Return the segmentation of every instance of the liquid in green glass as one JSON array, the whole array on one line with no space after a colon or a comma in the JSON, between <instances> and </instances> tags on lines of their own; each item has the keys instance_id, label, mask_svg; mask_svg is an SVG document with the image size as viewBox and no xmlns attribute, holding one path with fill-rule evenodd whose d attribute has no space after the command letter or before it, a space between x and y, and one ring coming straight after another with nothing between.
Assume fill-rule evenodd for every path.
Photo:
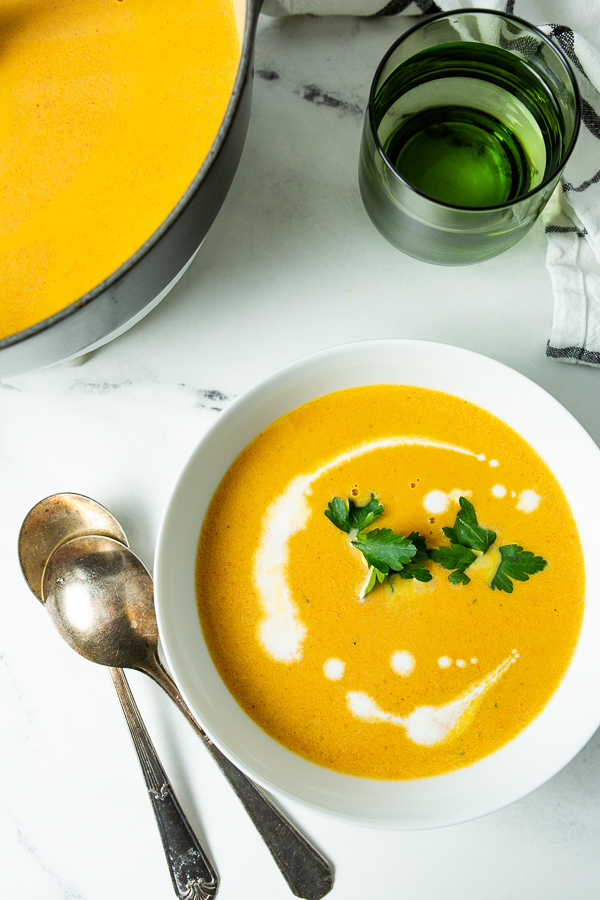
<instances>
[{"instance_id":1,"label":"liquid in green glass","mask_svg":"<svg viewBox=\"0 0 600 900\"><path fill-rule=\"evenodd\" d=\"M536 188L559 164L563 151L564 121L556 100L538 73L522 58L501 48L472 42L456 42L433 47L415 55L394 70L381 87L375 99L374 110L378 136L389 162L406 181L419 191L447 205L478 208L509 203Z\"/></svg>"}]
</instances>

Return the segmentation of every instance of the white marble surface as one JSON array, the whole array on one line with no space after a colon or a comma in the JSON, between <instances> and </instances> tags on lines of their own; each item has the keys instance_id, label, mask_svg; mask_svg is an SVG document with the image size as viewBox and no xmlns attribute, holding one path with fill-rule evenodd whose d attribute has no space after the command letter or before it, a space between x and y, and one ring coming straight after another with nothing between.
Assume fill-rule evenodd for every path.
<instances>
[{"instance_id":1,"label":"white marble surface","mask_svg":"<svg viewBox=\"0 0 600 900\"><path fill-rule=\"evenodd\" d=\"M541 225L504 257L467 269L437 269L402 256L375 232L362 208L355 177L362 114L375 64L407 22L303 19L264 20L259 27L255 68L279 77L256 77L252 121L242 161L226 204L189 272L169 297L133 330L99 351L80 369L63 366L10 379L0 384L0 446L2 575L0 645L1 740L0 745L0 897L13 900L162 900L174 895L134 752L107 672L77 657L60 639L20 575L15 548L20 523L30 507L51 492L70 490L85 493L105 504L120 519L136 552L151 566L157 526L173 482L192 447L228 401L274 367L319 348L362 338L397 337L432 339L472 349L507 363L544 386L600 441L599 371L546 359L544 351L551 324L552 298L544 261L545 241ZM596 735L566 769L533 794L485 819L435 831L412 833L379 832L335 823L286 802L285 808L335 865L334 899L505 900L596 898L600 890L600 739ZM154 740L187 813L209 849L221 875L221 900L285 899L291 895L261 841L195 735L155 685L133 672L130 681Z\"/></svg>"}]
</instances>

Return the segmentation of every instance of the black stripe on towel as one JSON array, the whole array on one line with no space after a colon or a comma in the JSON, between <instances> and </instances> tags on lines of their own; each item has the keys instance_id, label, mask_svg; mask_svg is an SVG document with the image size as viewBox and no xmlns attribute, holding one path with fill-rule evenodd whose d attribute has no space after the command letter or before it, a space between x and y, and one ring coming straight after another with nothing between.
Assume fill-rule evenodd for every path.
<instances>
[{"instance_id":1,"label":"black stripe on towel","mask_svg":"<svg viewBox=\"0 0 600 900\"><path fill-rule=\"evenodd\" d=\"M388 4L371 17L379 17L397 15L401 13L411 4L412 0L391 0Z\"/></svg>"},{"instance_id":2,"label":"black stripe on towel","mask_svg":"<svg viewBox=\"0 0 600 900\"><path fill-rule=\"evenodd\" d=\"M582 192L592 185L598 183L600 180L600 169L592 178L584 182L580 185L576 187L571 184L571 183L563 181L562 185L565 192L573 191L574 192Z\"/></svg>"},{"instance_id":3,"label":"black stripe on towel","mask_svg":"<svg viewBox=\"0 0 600 900\"><path fill-rule=\"evenodd\" d=\"M379 12L375 13L372 17L392 16L401 14L413 1L413 0L390 0ZM442 12L442 10L434 0L414 0L415 3L423 13L432 14Z\"/></svg>"},{"instance_id":4,"label":"black stripe on towel","mask_svg":"<svg viewBox=\"0 0 600 900\"><path fill-rule=\"evenodd\" d=\"M581 104L582 108L581 113L582 120L588 129L596 138L600 139L600 117L594 109L585 99L581 98Z\"/></svg>"},{"instance_id":5,"label":"black stripe on towel","mask_svg":"<svg viewBox=\"0 0 600 900\"><path fill-rule=\"evenodd\" d=\"M579 229L575 226L566 226L548 225L545 229L545 234L556 233L576 233L580 237L587 236L588 233L586 229Z\"/></svg>"},{"instance_id":6,"label":"black stripe on towel","mask_svg":"<svg viewBox=\"0 0 600 900\"><path fill-rule=\"evenodd\" d=\"M551 34L556 38L562 49L570 60L574 63L580 72L589 80L589 79L575 52L574 45L574 34L571 28L566 26L553 24L549 26L551 29Z\"/></svg>"},{"instance_id":7,"label":"black stripe on towel","mask_svg":"<svg viewBox=\"0 0 600 900\"><path fill-rule=\"evenodd\" d=\"M591 365L600 366L600 351L589 351L579 347L556 348L551 346L549 342L547 343L546 354L549 357L559 359L574 359Z\"/></svg>"},{"instance_id":8,"label":"black stripe on towel","mask_svg":"<svg viewBox=\"0 0 600 900\"><path fill-rule=\"evenodd\" d=\"M443 12L442 8L433 0L416 0L423 10L423 12L431 15Z\"/></svg>"}]
</instances>

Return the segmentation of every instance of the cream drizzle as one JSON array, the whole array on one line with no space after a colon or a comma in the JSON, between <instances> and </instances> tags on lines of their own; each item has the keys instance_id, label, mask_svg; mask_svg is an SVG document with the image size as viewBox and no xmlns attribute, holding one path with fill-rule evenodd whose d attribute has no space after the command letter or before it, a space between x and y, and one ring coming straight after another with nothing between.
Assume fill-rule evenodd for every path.
<instances>
[{"instance_id":1,"label":"cream drizzle","mask_svg":"<svg viewBox=\"0 0 600 900\"><path fill-rule=\"evenodd\" d=\"M519 654L515 650L494 670L483 679L477 682L456 698L441 706L418 706L406 717L385 713L369 695L363 692L349 691L346 695L347 705L354 716L372 723L380 721L399 726L405 729L407 737L416 744L428 746L439 743L449 737L454 732L461 730L471 719L484 696L518 658Z\"/></svg>"}]
</instances>

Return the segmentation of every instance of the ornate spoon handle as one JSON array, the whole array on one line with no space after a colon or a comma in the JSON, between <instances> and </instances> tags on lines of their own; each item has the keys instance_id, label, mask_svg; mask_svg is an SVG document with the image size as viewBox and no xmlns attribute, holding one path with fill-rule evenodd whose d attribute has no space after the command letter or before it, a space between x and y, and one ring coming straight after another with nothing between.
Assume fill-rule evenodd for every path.
<instances>
[{"instance_id":1,"label":"ornate spoon handle","mask_svg":"<svg viewBox=\"0 0 600 900\"><path fill-rule=\"evenodd\" d=\"M233 788L266 844L293 893L304 900L320 900L333 888L333 876L331 866L318 850L306 839L265 793L224 756L205 733L190 711L171 677L157 657L151 657L139 668L155 680L166 692L180 709L201 738Z\"/></svg>"},{"instance_id":2,"label":"ornate spoon handle","mask_svg":"<svg viewBox=\"0 0 600 900\"><path fill-rule=\"evenodd\" d=\"M212 900L218 888L218 876L188 821L167 778L142 719L122 669L110 667L110 671L131 735L140 763L160 833L176 895L181 900Z\"/></svg>"}]
</instances>

